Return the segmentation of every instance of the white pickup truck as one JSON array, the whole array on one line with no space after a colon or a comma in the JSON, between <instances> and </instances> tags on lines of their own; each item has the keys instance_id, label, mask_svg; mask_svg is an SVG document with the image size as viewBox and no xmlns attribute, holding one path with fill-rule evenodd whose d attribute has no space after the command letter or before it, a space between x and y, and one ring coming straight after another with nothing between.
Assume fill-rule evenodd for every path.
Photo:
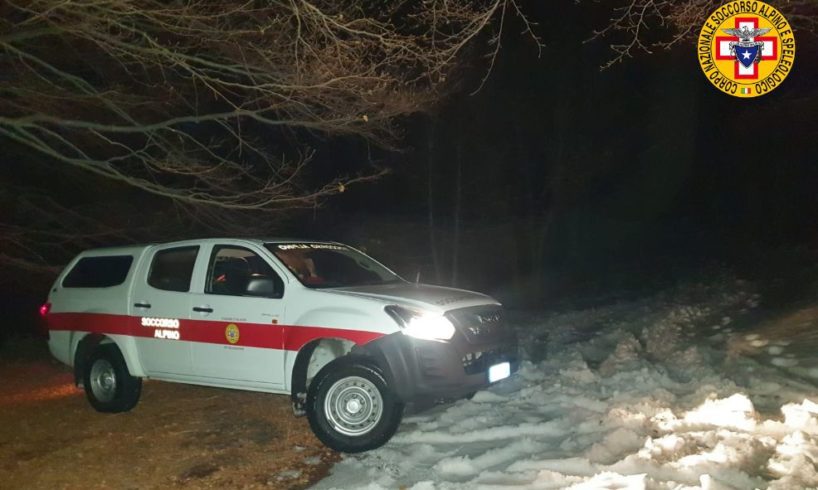
<instances>
[{"instance_id":1,"label":"white pickup truck","mask_svg":"<svg viewBox=\"0 0 818 490\"><path fill-rule=\"evenodd\" d=\"M131 410L140 398L142 378L291 395L295 414L307 414L312 430L325 445L343 452L358 452L380 447L398 430L405 403L462 397L510 375L517 369L517 343L514 334L505 327L502 306L489 296L468 291L407 282L367 255L340 243L271 239L203 239L163 244L89 250L76 257L58 277L41 311L49 328L49 349L58 360L74 367L76 382L83 387L91 405L101 413Z\"/></svg>"}]
</instances>

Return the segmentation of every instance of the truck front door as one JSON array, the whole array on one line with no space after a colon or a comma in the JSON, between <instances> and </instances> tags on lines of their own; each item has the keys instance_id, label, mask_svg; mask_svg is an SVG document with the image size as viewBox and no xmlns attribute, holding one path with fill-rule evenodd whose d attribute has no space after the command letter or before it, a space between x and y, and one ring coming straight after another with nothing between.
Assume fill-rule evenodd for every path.
<instances>
[{"instance_id":1,"label":"truck front door","mask_svg":"<svg viewBox=\"0 0 818 490\"><path fill-rule=\"evenodd\" d=\"M284 282L262 253L247 246L230 244L215 244L211 250L206 273L201 285L197 284L196 291L192 296L192 324L198 331L197 336L210 340L191 344L195 374L209 384L277 390L284 388L284 356L282 334Z\"/></svg>"}]
</instances>

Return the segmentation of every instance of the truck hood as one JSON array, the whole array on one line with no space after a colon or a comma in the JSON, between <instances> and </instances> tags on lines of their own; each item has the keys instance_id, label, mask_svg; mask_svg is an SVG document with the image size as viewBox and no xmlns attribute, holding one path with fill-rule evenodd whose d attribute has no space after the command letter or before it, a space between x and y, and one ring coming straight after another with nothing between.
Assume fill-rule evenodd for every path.
<instances>
[{"instance_id":1,"label":"truck hood","mask_svg":"<svg viewBox=\"0 0 818 490\"><path fill-rule=\"evenodd\" d=\"M490 296L475 292L452 288L422 284L404 283L325 289L324 292L334 293L374 299L387 303L393 303L405 306L413 306L440 312L474 306L500 304Z\"/></svg>"}]
</instances>

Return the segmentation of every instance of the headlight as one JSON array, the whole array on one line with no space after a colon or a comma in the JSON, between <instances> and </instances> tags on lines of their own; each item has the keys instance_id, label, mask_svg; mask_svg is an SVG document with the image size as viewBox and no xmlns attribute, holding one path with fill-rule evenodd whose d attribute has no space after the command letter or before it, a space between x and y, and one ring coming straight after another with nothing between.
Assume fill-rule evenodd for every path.
<instances>
[{"instance_id":1,"label":"headlight","mask_svg":"<svg viewBox=\"0 0 818 490\"><path fill-rule=\"evenodd\" d=\"M412 310L395 305L385 306L385 310L402 328L402 333L419 339L432 340L449 340L454 336L455 328L451 322L442 315L431 313Z\"/></svg>"}]
</instances>

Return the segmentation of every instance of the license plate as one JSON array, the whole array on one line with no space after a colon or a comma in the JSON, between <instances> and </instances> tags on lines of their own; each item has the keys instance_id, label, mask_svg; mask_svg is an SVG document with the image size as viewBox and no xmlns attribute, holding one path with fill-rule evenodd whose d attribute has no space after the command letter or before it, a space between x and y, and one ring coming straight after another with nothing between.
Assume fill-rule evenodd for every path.
<instances>
[{"instance_id":1,"label":"license plate","mask_svg":"<svg viewBox=\"0 0 818 490\"><path fill-rule=\"evenodd\" d=\"M490 383L492 383L506 378L510 376L510 362L504 362L490 366L488 373L488 378Z\"/></svg>"}]
</instances>

